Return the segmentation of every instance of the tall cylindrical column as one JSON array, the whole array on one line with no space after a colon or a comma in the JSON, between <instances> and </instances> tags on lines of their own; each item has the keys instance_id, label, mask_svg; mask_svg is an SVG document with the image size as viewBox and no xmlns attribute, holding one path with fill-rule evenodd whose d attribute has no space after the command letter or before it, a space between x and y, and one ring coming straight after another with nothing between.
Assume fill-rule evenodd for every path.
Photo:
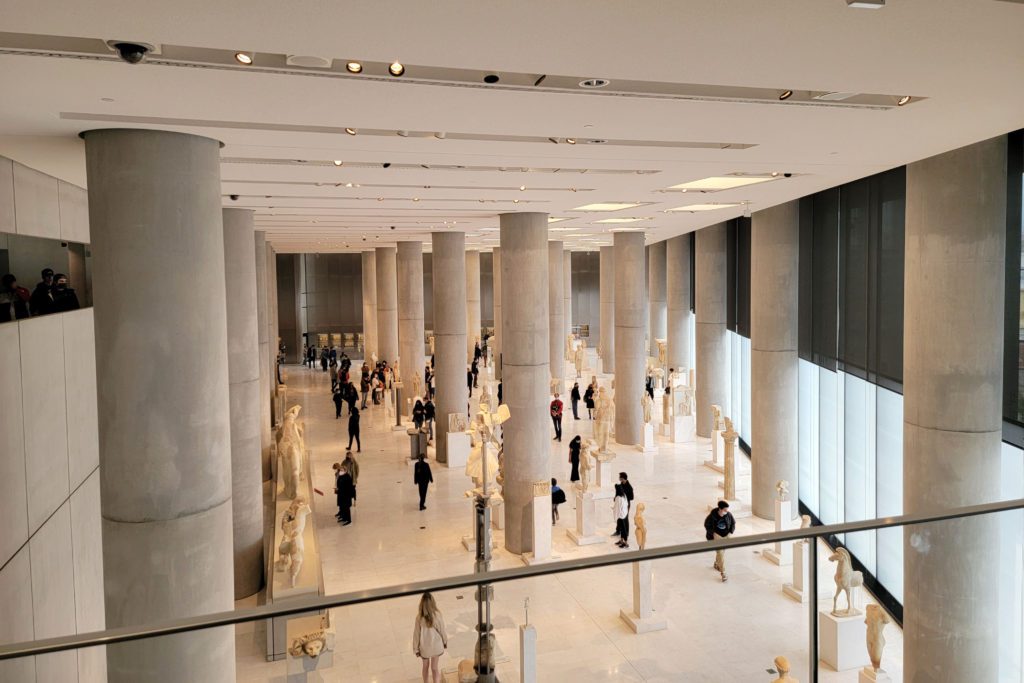
<instances>
[{"instance_id":1,"label":"tall cylindrical column","mask_svg":"<svg viewBox=\"0 0 1024 683\"><path fill-rule=\"evenodd\" d=\"M480 281L480 251L466 251L465 256L466 290L467 304L467 362L472 362L474 355L474 348L478 338L481 334L481 304Z\"/></svg>"},{"instance_id":2,"label":"tall cylindrical column","mask_svg":"<svg viewBox=\"0 0 1024 683\"><path fill-rule=\"evenodd\" d=\"M400 352L398 340L397 281L396 247L376 247L375 252L375 269L377 296L377 322L378 336L377 341L379 357L392 367Z\"/></svg>"},{"instance_id":3,"label":"tall cylindrical column","mask_svg":"<svg viewBox=\"0 0 1024 683\"><path fill-rule=\"evenodd\" d=\"M666 262L667 256L666 241L661 241L650 245L648 253L649 331L649 346L648 355L658 358L658 348L657 339L665 339L667 335L667 327Z\"/></svg>"},{"instance_id":4,"label":"tall cylindrical column","mask_svg":"<svg viewBox=\"0 0 1024 683\"><path fill-rule=\"evenodd\" d=\"M501 270L503 282L517 285L502 288L502 317L506 342L503 346L503 399L512 417L503 425L504 459L505 537L506 549L516 554L533 551L533 525L547 520L533 520L534 483L550 481L548 396L550 368L549 350L547 213L519 213L500 215Z\"/></svg>"},{"instance_id":5,"label":"tall cylindrical column","mask_svg":"<svg viewBox=\"0 0 1024 683\"><path fill-rule=\"evenodd\" d=\"M363 356L368 365L373 354L378 353L377 332L377 298L376 275L376 257L373 251L361 252L362 311L363 315Z\"/></svg>"},{"instance_id":6,"label":"tall cylindrical column","mask_svg":"<svg viewBox=\"0 0 1024 683\"><path fill-rule=\"evenodd\" d=\"M669 368L673 368L688 379L690 351L691 296L690 287L690 234L685 234L667 240L666 255L667 360Z\"/></svg>"},{"instance_id":7,"label":"tall cylindrical column","mask_svg":"<svg viewBox=\"0 0 1024 683\"><path fill-rule=\"evenodd\" d=\"M599 263L599 327L601 355L601 369L604 374L611 374L615 372L615 361L614 357L615 341L615 288L614 273L615 255L613 246L601 246L600 250Z\"/></svg>"},{"instance_id":8,"label":"tall cylindrical column","mask_svg":"<svg viewBox=\"0 0 1024 683\"><path fill-rule=\"evenodd\" d=\"M277 257L276 251L269 241L266 246L268 287L269 291L268 304L268 334L270 363L271 367L272 387L271 393L276 396L277 388L277 362L280 338ZM301 338L301 330L297 330L294 348L296 357L302 350Z\"/></svg>"},{"instance_id":9,"label":"tall cylindrical column","mask_svg":"<svg viewBox=\"0 0 1024 683\"><path fill-rule=\"evenodd\" d=\"M104 588L108 629L233 609L232 528L232 479L224 252L218 142L208 138L164 131L113 129L84 132L92 239L98 395ZM234 629L221 628L106 646L109 681L235 681ZM244 257L249 261L255 249L251 243Z\"/></svg>"},{"instance_id":10,"label":"tall cylindrical column","mask_svg":"<svg viewBox=\"0 0 1024 683\"><path fill-rule=\"evenodd\" d=\"M561 338L561 343L563 347L568 336L572 331L573 322L572 309L572 282L571 278L572 266L572 252L569 250L563 250L563 296L564 302L563 306L564 328Z\"/></svg>"},{"instance_id":11,"label":"tall cylindrical column","mask_svg":"<svg viewBox=\"0 0 1024 683\"><path fill-rule=\"evenodd\" d=\"M999 500L1003 366L1007 161L1007 140L1002 136L908 165L906 170L903 505L905 514L923 514ZM983 516L904 529L904 681L998 680L999 674L998 565L994 560L996 518Z\"/></svg>"},{"instance_id":12,"label":"tall cylindrical column","mask_svg":"<svg viewBox=\"0 0 1024 683\"><path fill-rule=\"evenodd\" d=\"M264 481L270 480L272 476L270 458L270 449L272 441L271 418L271 394L276 382L272 381L273 366L271 366L269 328L268 320L269 314L269 291L267 249L265 231L256 231L254 239L257 306L257 327L259 358L260 396L259 401L260 415L261 475Z\"/></svg>"},{"instance_id":13,"label":"tall cylindrical column","mask_svg":"<svg viewBox=\"0 0 1024 683\"><path fill-rule=\"evenodd\" d=\"M414 377L418 376L421 391L426 388L423 380L424 362L424 319L423 264L422 243L418 241L398 242L397 251L398 275L399 280L398 295L399 339L401 363L400 369L404 388L403 395L409 398L414 398L412 393L417 384Z\"/></svg>"},{"instance_id":14,"label":"tall cylindrical column","mask_svg":"<svg viewBox=\"0 0 1024 683\"><path fill-rule=\"evenodd\" d=\"M549 351L550 377L561 382L564 378L565 374L564 299L564 244L560 241L550 241L548 245L548 281Z\"/></svg>"},{"instance_id":15,"label":"tall cylindrical column","mask_svg":"<svg viewBox=\"0 0 1024 683\"><path fill-rule=\"evenodd\" d=\"M730 358L727 335L727 256L726 252L727 232L725 223L720 223L697 231L695 240L696 292L696 430L698 436L710 437L712 425L711 405L720 405L726 417L731 415L730 394Z\"/></svg>"},{"instance_id":16,"label":"tall cylindrical column","mask_svg":"<svg viewBox=\"0 0 1024 683\"><path fill-rule=\"evenodd\" d=\"M776 481L789 481L791 500L798 500L798 310L799 204L794 201L753 213L751 232L751 381L752 509L754 514L765 519L775 519Z\"/></svg>"},{"instance_id":17,"label":"tall cylindrical column","mask_svg":"<svg viewBox=\"0 0 1024 683\"><path fill-rule=\"evenodd\" d=\"M256 248L252 209L223 209L223 220L225 267L232 483L232 500L235 600L255 594L260 589L263 578L263 505L260 428L261 402L259 331L257 305L256 270L254 256Z\"/></svg>"},{"instance_id":18,"label":"tall cylindrical column","mask_svg":"<svg viewBox=\"0 0 1024 683\"><path fill-rule=\"evenodd\" d=\"M645 333L644 322L646 305L643 281L645 248L643 232L618 232L613 235L614 256L615 318L615 439L618 444L635 445L642 442L642 417L641 398L644 390L646 359Z\"/></svg>"},{"instance_id":19,"label":"tall cylindrical column","mask_svg":"<svg viewBox=\"0 0 1024 683\"><path fill-rule=\"evenodd\" d=\"M436 424L436 456L439 463L448 462L447 451L448 415L454 413L465 414L468 401L465 362L467 320L466 311L465 234L460 232L434 232L432 236L432 277L435 350Z\"/></svg>"},{"instance_id":20,"label":"tall cylindrical column","mask_svg":"<svg viewBox=\"0 0 1024 683\"><path fill-rule=\"evenodd\" d=\"M494 318L495 332L493 346L493 369L495 379L500 381L502 377L501 368L503 332L502 327L501 301L502 295L501 264L500 248L495 247L492 251L493 296Z\"/></svg>"}]
</instances>

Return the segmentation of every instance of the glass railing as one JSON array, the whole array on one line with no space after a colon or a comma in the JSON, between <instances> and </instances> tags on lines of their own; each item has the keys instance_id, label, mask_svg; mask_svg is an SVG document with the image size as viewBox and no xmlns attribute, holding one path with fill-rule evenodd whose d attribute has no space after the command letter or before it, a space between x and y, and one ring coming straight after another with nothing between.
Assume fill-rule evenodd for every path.
<instances>
[{"instance_id":1,"label":"glass railing","mask_svg":"<svg viewBox=\"0 0 1024 683\"><path fill-rule=\"evenodd\" d=\"M282 681L301 680L358 681L417 680L432 661L416 655L413 633L423 594L430 592L441 616L420 634L420 656L439 651L438 680L513 681L673 680L760 681L793 679L802 681L909 680L903 654L902 612L879 602L865 590L842 544L879 529L902 529L917 568L907 568L909 608L929 613L907 616L956 630L962 626L941 620L945 609L960 614L966 599L987 610L989 642L968 638L991 653L993 680L1019 680L1003 672L1020 673L1024 611L1021 594L1024 529L1024 499L947 510L929 515L910 515L574 558L322 596L297 597L286 602L131 627L0 646L0 681L36 680L25 672L42 670L78 651L78 666L91 661L98 667L134 666L168 642L196 659L181 664L200 680ZM968 539L965 557L944 554L954 539ZM943 596L942 586L979 595ZM950 681L931 668L925 679ZM217 673L204 677L201 667L216 665ZM990 552L979 557L974 551L987 544Z\"/></svg>"}]
</instances>

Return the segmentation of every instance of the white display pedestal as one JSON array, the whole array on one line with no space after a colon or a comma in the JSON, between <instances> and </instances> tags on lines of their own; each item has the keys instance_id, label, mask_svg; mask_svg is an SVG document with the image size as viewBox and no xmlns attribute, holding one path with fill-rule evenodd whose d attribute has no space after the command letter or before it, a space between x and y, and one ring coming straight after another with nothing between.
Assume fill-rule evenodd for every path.
<instances>
[{"instance_id":1,"label":"white display pedestal","mask_svg":"<svg viewBox=\"0 0 1024 683\"><path fill-rule=\"evenodd\" d=\"M806 541L792 541L792 552L793 558L792 562L793 582L783 584L783 593L798 602L806 603L808 599L810 550L807 544L816 540ZM823 586L819 579L819 591L818 599L828 599L832 597L832 593L829 588L830 581Z\"/></svg>"},{"instance_id":2,"label":"white display pedestal","mask_svg":"<svg viewBox=\"0 0 1024 683\"><path fill-rule=\"evenodd\" d=\"M711 444L711 450L712 456L710 460L705 460L704 465L717 472L724 473L724 441L719 430L713 430L710 438Z\"/></svg>"},{"instance_id":3,"label":"white display pedestal","mask_svg":"<svg viewBox=\"0 0 1024 683\"><path fill-rule=\"evenodd\" d=\"M884 670L874 671L870 666L866 666L859 671L858 679L858 683L892 683L892 679Z\"/></svg>"},{"instance_id":4,"label":"white display pedestal","mask_svg":"<svg viewBox=\"0 0 1024 683\"><path fill-rule=\"evenodd\" d=\"M567 530L568 537L580 546L605 542L606 538L596 533L596 511L595 498L593 492L584 493L577 491L576 496L576 528Z\"/></svg>"},{"instance_id":5,"label":"white display pedestal","mask_svg":"<svg viewBox=\"0 0 1024 683\"><path fill-rule=\"evenodd\" d=\"M781 566L790 566L793 562L793 542L776 542L773 548L767 549L763 552L763 556L774 564ZM791 512L792 508L792 501L783 501L775 500L775 532L787 531L791 526L792 520Z\"/></svg>"},{"instance_id":6,"label":"white display pedestal","mask_svg":"<svg viewBox=\"0 0 1024 683\"><path fill-rule=\"evenodd\" d=\"M667 629L667 621L654 617L653 600L653 561L643 561L633 563L633 607L631 612L620 610L620 617L631 629L634 633L638 634Z\"/></svg>"},{"instance_id":7,"label":"white display pedestal","mask_svg":"<svg viewBox=\"0 0 1024 683\"><path fill-rule=\"evenodd\" d=\"M324 672L334 667L334 656L336 635L333 629L326 629L325 634L326 643L318 656L314 658L307 656L303 653L296 656L288 652L286 668L287 674L286 683L318 683L331 679L325 678ZM286 627L287 641L289 645L294 641L305 635L316 632L322 628L324 617L317 615L289 619Z\"/></svg>"},{"instance_id":8,"label":"white display pedestal","mask_svg":"<svg viewBox=\"0 0 1024 683\"><path fill-rule=\"evenodd\" d=\"M520 643L520 681L523 683L536 683L537 677L536 654L537 656L537 634L534 625L522 625L519 627Z\"/></svg>"},{"instance_id":9,"label":"white display pedestal","mask_svg":"<svg viewBox=\"0 0 1024 683\"><path fill-rule=\"evenodd\" d=\"M503 509L503 499L492 499L491 504L491 524L492 528L502 530L505 528L505 517Z\"/></svg>"},{"instance_id":10,"label":"white display pedestal","mask_svg":"<svg viewBox=\"0 0 1024 683\"><path fill-rule=\"evenodd\" d=\"M673 443L680 443L695 440L695 419L693 415L684 416L680 415L673 418L671 426L671 439Z\"/></svg>"},{"instance_id":11,"label":"white display pedestal","mask_svg":"<svg viewBox=\"0 0 1024 683\"><path fill-rule=\"evenodd\" d=\"M819 614L820 659L836 671L845 671L868 665L868 658L865 646L866 634L866 626L863 614L844 617L836 617L826 610L821 610Z\"/></svg>"},{"instance_id":12,"label":"white display pedestal","mask_svg":"<svg viewBox=\"0 0 1024 683\"><path fill-rule=\"evenodd\" d=\"M448 432L446 436L447 440L447 462L444 464L449 468L465 468L471 451L471 439L470 434L463 432Z\"/></svg>"},{"instance_id":13,"label":"white display pedestal","mask_svg":"<svg viewBox=\"0 0 1024 683\"><path fill-rule=\"evenodd\" d=\"M551 518L551 502L550 483L546 482L544 487L535 484L535 493L532 504L533 514L533 552L522 554L523 562L528 565L539 564L552 561L556 558L552 555ZM546 493L540 492L546 487Z\"/></svg>"},{"instance_id":14,"label":"white display pedestal","mask_svg":"<svg viewBox=\"0 0 1024 683\"><path fill-rule=\"evenodd\" d=\"M599 458L595 458L595 480L591 492L594 498L598 500L612 498L614 495L614 485L617 481L617 475L613 479L612 471L611 460L604 461Z\"/></svg>"},{"instance_id":15,"label":"white display pedestal","mask_svg":"<svg viewBox=\"0 0 1024 683\"><path fill-rule=\"evenodd\" d=\"M638 449L645 454L653 454L657 452L657 445L655 439L653 424L644 424L643 431L643 442L638 445Z\"/></svg>"}]
</instances>

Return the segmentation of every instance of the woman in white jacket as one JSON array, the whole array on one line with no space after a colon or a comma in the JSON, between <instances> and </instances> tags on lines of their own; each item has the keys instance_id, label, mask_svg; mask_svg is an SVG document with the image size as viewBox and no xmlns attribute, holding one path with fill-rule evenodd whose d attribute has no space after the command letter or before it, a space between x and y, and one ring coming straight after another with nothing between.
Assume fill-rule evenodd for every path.
<instances>
[{"instance_id":1,"label":"woman in white jacket","mask_svg":"<svg viewBox=\"0 0 1024 683\"><path fill-rule=\"evenodd\" d=\"M433 683L439 683L440 679L439 670L439 658L445 651L447 647L447 637L443 617L432 595L428 592L423 594L419 606L414 628L413 641L413 651L422 659L422 677L423 683L429 683L428 674L432 677Z\"/></svg>"},{"instance_id":2,"label":"woman in white jacket","mask_svg":"<svg viewBox=\"0 0 1024 683\"><path fill-rule=\"evenodd\" d=\"M623 488L621 484L615 484L615 496L613 502L613 513L616 520L616 534L620 540L615 544L621 548L628 548L629 524L628 519L629 505Z\"/></svg>"}]
</instances>

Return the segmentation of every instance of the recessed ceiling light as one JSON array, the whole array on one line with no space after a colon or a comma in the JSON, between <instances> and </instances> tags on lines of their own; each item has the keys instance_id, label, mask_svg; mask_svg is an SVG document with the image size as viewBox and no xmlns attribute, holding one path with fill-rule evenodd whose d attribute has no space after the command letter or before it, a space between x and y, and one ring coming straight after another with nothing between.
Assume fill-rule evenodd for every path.
<instances>
[{"instance_id":1,"label":"recessed ceiling light","mask_svg":"<svg viewBox=\"0 0 1024 683\"><path fill-rule=\"evenodd\" d=\"M253 54L248 52L236 52L234 57L238 63L245 65L251 65L253 62Z\"/></svg>"},{"instance_id":2,"label":"recessed ceiling light","mask_svg":"<svg viewBox=\"0 0 1024 683\"><path fill-rule=\"evenodd\" d=\"M385 201L383 197L378 197L377 200L379 202Z\"/></svg>"},{"instance_id":3,"label":"recessed ceiling light","mask_svg":"<svg viewBox=\"0 0 1024 683\"><path fill-rule=\"evenodd\" d=\"M875 9L883 8L885 5L885 0L847 0L847 6L852 8Z\"/></svg>"},{"instance_id":4,"label":"recessed ceiling light","mask_svg":"<svg viewBox=\"0 0 1024 683\"><path fill-rule=\"evenodd\" d=\"M579 86L583 88L599 88L604 87L610 84L609 79L599 78L590 78L579 82Z\"/></svg>"},{"instance_id":5,"label":"recessed ceiling light","mask_svg":"<svg viewBox=\"0 0 1024 683\"><path fill-rule=\"evenodd\" d=\"M571 145L575 145L576 143L576 139L574 138L565 138L566 142Z\"/></svg>"},{"instance_id":6,"label":"recessed ceiling light","mask_svg":"<svg viewBox=\"0 0 1024 683\"><path fill-rule=\"evenodd\" d=\"M520 191L524 191L526 190L526 186L525 185L521 185L519 188Z\"/></svg>"},{"instance_id":7,"label":"recessed ceiling light","mask_svg":"<svg viewBox=\"0 0 1024 683\"><path fill-rule=\"evenodd\" d=\"M903 106L910 102L912 98L910 97L912 96L901 96L897 101L897 106Z\"/></svg>"},{"instance_id":8,"label":"recessed ceiling light","mask_svg":"<svg viewBox=\"0 0 1024 683\"><path fill-rule=\"evenodd\" d=\"M651 217L618 217L614 218L608 218L595 221L596 223L609 224L626 224L640 222L647 220L651 220Z\"/></svg>"},{"instance_id":9,"label":"recessed ceiling light","mask_svg":"<svg viewBox=\"0 0 1024 683\"><path fill-rule=\"evenodd\" d=\"M793 90L784 90L779 94L778 99L782 101L789 99L793 94Z\"/></svg>"},{"instance_id":10,"label":"recessed ceiling light","mask_svg":"<svg viewBox=\"0 0 1024 683\"><path fill-rule=\"evenodd\" d=\"M342 160L336 160L333 160L333 164L338 167L342 166L343 162Z\"/></svg>"},{"instance_id":11,"label":"recessed ceiling light","mask_svg":"<svg viewBox=\"0 0 1024 683\"><path fill-rule=\"evenodd\" d=\"M514 198L513 203L519 203L520 200L519 199L515 199Z\"/></svg>"},{"instance_id":12,"label":"recessed ceiling light","mask_svg":"<svg viewBox=\"0 0 1024 683\"><path fill-rule=\"evenodd\" d=\"M572 211L586 211L590 212L605 211L615 211L642 206L638 203L628 203L604 202L602 203L593 203L570 209Z\"/></svg>"},{"instance_id":13,"label":"recessed ceiling light","mask_svg":"<svg viewBox=\"0 0 1024 683\"><path fill-rule=\"evenodd\" d=\"M349 127L345 127L345 132L350 135L357 135L357 130L353 128Z\"/></svg>"},{"instance_id":14,"label":"recessed ceiling light","mask_svg":"<svg viewBox=\"0 0 1024 683\"><path fill-rule=\"evenodd\" d=\"M433 136L437 139L442 140L446 138L446 133L444 132L435 132Z\"/></svg>"},{"instance_id":15,"label":"recessed ceiling light","mask_svg":"<svg viewBox=\"0 0 1024 683\"><path fill-rule=\"evenodd\" d=\"M405 69L404 65L399 62L392 62L388 68L389 72L392 76L399 77L405 73Z\"/></svg>"},{"instance_id":16,"label":"recessed ceiling light","mask_svg":"<svg viewBox=\"0 0 1024 683\"><path fill-rule=\"evenodd\" d=\"M689 190L711 192L726 190L770 181L775 179L771 176L751 176L735 175L715 176L672 186L668 189Z\"/></svg>"},{"instance_id":17,"label":"recessed ceiling light","mask_svg":"<svg viewBox=\"0 0 1024 683\"><path fill-rule=\"evenodd\" d=\"M709 211L740 206L743 204L737 203L708 203L706 204L695 204L668 209L667 212L686 212Z\"/></svg>"},{"instance_id":18,"label":"recessed ceiling light","mask_svg":"<svg viewBox=\"0 0 1024 683\"><path fill-rule=\"evenodd\" d=\"M779 173L780 172L774 171L771 173L771 177L775 178L778 177Z\"/></svg>"},{"instance_id":19,"label":"recessed ceiling light","mask_svg":"<svg viewBox=\"0 0 1024 683\"><path fill-rule=\"evenodd\" d=\"M414 197L413 200L415 202L417 202L421 200L417 197Z\"/></svg>"},{"instance_id":20,"label":"recessed ceiling light","mask_svg":"<svg viewBox=\"0 0 1024 683\"><path fill-rule=\"evenodd\" d=\"M361 63L357 61L350 61L346 63L346 70L351 73L356 74L363 72L363 67Z\"/></svg>"}]
</instances>

